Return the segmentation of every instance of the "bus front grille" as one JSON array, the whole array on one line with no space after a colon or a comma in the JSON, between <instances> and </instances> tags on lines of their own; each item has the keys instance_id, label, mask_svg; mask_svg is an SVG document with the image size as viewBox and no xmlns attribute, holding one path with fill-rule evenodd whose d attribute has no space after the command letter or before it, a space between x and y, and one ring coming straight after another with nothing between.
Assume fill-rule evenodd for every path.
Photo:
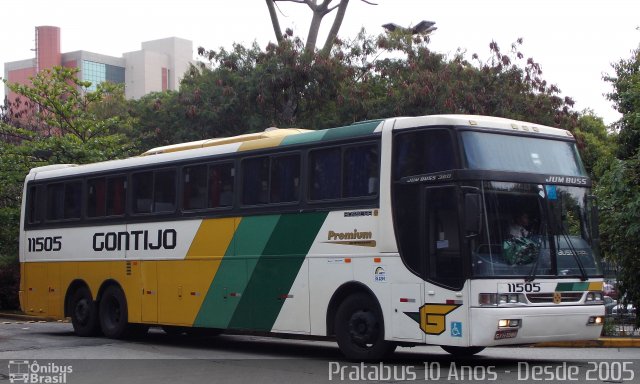
<instances>
[{"instance_id":1,"label":"bus front grille","mask_svg":"<svg viewBox=\"0 0 640 384\"><path fill-rule=\"evenodd\" d=\"M554 303L554 293L530 293L526 295L529 302L532 303ZM560 292L561 298L561 302L576 302L580 301L583 295L583 292Z\"/></svg>"}]
</instances>

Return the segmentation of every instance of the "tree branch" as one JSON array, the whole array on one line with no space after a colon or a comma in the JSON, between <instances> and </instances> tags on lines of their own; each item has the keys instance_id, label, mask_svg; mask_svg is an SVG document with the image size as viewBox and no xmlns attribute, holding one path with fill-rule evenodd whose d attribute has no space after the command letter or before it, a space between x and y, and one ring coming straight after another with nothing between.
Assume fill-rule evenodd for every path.
<instances>
[{"instance_id":1,"label":"tree branch","mask_svg":"<svg viewBox=\"0 0 640 384\"><path fill-rule=\"evenodd\" d=\"M281 43L283 39L283 35L281 29L278 17L276 12L275 5L275 1L277 0L266 0L267 7L268 7L271 20L275 35L276 35L276 39L279 45Z\"/></svg>"},{"instance_id":2,"label":"tree branch","mask_svg":"<svg viewBox=\"0 0 640 384\"><path fill-rule=\"evenodd\" d=\"M329 55L333 46L334 41L337 36L339 30L343 21L349 1L350 0L342 0L339 4L339 8L331 28L321 53L325 57Z\"/></svg>"}]
</instances>

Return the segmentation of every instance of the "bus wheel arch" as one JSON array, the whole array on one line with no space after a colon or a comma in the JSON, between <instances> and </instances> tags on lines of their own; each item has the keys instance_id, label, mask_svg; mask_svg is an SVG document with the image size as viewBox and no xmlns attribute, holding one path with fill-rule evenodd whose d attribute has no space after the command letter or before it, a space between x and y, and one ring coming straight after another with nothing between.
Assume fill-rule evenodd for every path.
<instances>
[{"instance_id":1,"label":"bus wheel arch","mask_svg":"<svg viewBox=\"0 0 640 384\"><path fill-rule=\"evenodd\" d=\"M349 359L357 361L371 361L383 359L394 351L398 344L385 340L385 329L383 313L378 300L370 289L359 283L348 283L338 289L331 299L328 312L328 334L335 334L341 352Z\"/></svg>"},{"instance_id":2,"label":"bus wheel arch","mask_svg":"<svg viewBox=\"0 0 640 384\"><path fill-rule=\"evenodd\" d=\"M335 335L335 331L334 327L335 323L335 318L338 308L347 297L354 294L359 293L367 294L375 298L374 294L369 287L359 282L351 281L340 286L333 294L329 302L326 315L326 332L327 336Z\"/></svg>"},{"instance_id":3,"label":"bus wheel arch","mask_svg":"<svg viewBox=\"0 0 640 384\"><path fill-rule=\"evenodd\" d=\"M100 330L100 325L97 301L92 296L91 291L85 281L81 280L74 280L69 286L65 295L64 308L64 315L70 317L75 333L79 336L94 336L99 334Z\"/></svg>"}]
</instances>

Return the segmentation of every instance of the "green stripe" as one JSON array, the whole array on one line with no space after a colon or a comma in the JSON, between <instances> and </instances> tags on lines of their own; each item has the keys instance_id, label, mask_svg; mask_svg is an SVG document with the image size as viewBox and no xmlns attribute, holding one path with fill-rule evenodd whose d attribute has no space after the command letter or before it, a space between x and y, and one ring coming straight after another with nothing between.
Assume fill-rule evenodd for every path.
<instances>
[{"instance_id":1,"label":"green stripe","mask_svg":"<svg viewBox=\"0 0 640 384\"><path fill-rule=\"evenodd\" d=\"M229 325L230 328L241 329L271 330L285 301L282 296L288 294L310 248L328 214L327 212L316 213L283 215L278 222L250 278L244 293Z\"/></svg>"},{"instance_id":2,"label":"green stripe","mask_svg":"<svg viewBox=\"0 0 640 384\"><path fill-rule=\"evenodd\" d=\"M339 127L316 131L287 136L282 140L281 145L287 145L300 144L319 141L325 141L341 139L369 135L373 133L380 124L382 120L374 120L342 127Z\"/></svg>"},{"instance_id":3,"label":"green stripe","mask_svg":"<svg viewBox=\"0 0 640 384\"><path fill-rule=\"evenodd\" d=\"M256 265L258 258L264 250L279 219L278 215L263 216L243 218L235 232L230 244L208 291L202 305L194 322L194 326L220 328L227 328L247 286L248 276L251 276ZM240 293L241 296L233 297L231 293Z\"/></svg>"},{"instance_id":4,"label":"green stripe","mask_svg":"<svg viewBox=\"0 0 640 384\"><path fill-rule=\"evenodd\" d=\"M318 141L321 141L326 133L326 130L320 130L318 131L308 132L299 134L291 135L287 136L282 140L281 145L288 145L301 144Z\"/></svg>"},{"instance_id":5,"label":"green stripe","mask_svg":"<svg viewBox=\"0 0 640 384\"><path fill-rule=\"evenodd\" d=\"M589 282L576 282L574 283L558 283L555 290L557 292L561 292L582 291L587 291L589 286Z\"/></svg>"}]
</instances>

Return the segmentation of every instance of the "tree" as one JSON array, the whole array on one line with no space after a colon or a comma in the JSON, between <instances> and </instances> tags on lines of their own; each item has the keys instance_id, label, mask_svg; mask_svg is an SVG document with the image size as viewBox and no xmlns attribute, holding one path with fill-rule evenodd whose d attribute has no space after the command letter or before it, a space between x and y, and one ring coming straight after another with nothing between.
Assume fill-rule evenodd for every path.
<instances>
[{"instance_id":1,"label":"tree","mask_svg":"<svg viewBox=\"0 0 640 384\"><path fill-rule=\"evenodd\" d=\"M468 60L462 50L451 58L430 50L428 33L414 34L397 31L369 37L364 30L352 39L335 39L330 56L306 52L304 43L288 30L280 44L268 44L264 50L254 44L248 48L237 44L231 49L207 50L200 47L199 54L209 62L195 67L185 75L178 92L153 94L140 100L133 108L144 132L156 132L149 142L158 145L257 131L272 126L319 129L365 120L391 116L454 113L482 114L514 118L574 130L578 125L579 114L572 110L573 102L570 97L560 97L560 88L544 81L539 63L521 53L522 39L513 44L510 51L503 53L493 41L489 47L490 57L484 61L476 54Z\"/></svg>"},{"instance_id":2,"label":"tree","mask_svg":"<svg viewBox=\"0 0 640 384\"><path fill-rule=\"evenodd\" d=\"M578 143L582 160L589 175L594 181L598 182L614 157L616 152L616 142L617 136L607 128L601 117L597 116L592 110L587 109L582 112L578 119L578 125L574 130L574 134Z\"/></svg>"},{"instance_id":3,"label":"tree","mask_svg":"<svg viewBox=\"0 0 640 384\"><path fill-rule=\"evenodd\" d=\"M630 59L623 59L612 65L615 71L615 75L607 75L603 78L612 84L614 91L607 95L608 99L614 103L614 107L622 114L622 118L613 125L619 133L619 137L618 156L622 159L633 157L640 147L640 47L633 51Z\"/></svg>"},{"instance_id":4,"label":"tree","mask_svg":"<svg viewBox=\"0 0 640 384\"><path fill-rule=\"evenodd\" d=\"M0 219L3 224L0 231L0 306L17 306L17 260L20 208L24 179L31 168L56 163L87 163L127 156L134 150L136 141L130 135L134 121L129 117L122 87L111 84L99 84L93 92L86 91L91 83L78 80L76 69L56 67L50 70L43 70L34 77L29 85L7 83L8 88L19 96L14 101L5 103L0 111Z\"/></svg>"},{"instance_id":5,"label":"tree","mask_svg":"<svg viewBox=\"0 0 640 384\"><path fill-rule=\"evenodd\" d=\"M614 89L608 96L618 111L622 113L622 118L614 125L618 132L617 158L611 159L606 168L596 190L597 194L600 199L602 244L606 256L620 267L619 288L627 303L633 303L636 308L640 307L640 248L640 180L640 48L632 52L631 58L621 60L613 65L615 76L605 75L604 79L612 84ZM636 316L636 326L640 328L640 316Z\"/></svg>"},{"instance_id":6,"label":"tree","mask_svg":"<svg viewBox=\"0 0 640 384\"><path fill-rule=\"evenodd\" d=\"M324 45L321 51L323 56L327 56L331 50L342 23L348 6L349 0L340 0L338 4L331 6L332 0L324 0L320 3L315 0L266 0L266 2L278 44L281 44L284 40L284 36L281 31L280 25L276 10L276 1L288 1L307 5L312 10L313 15L306 42L305 52L314 52L316 47L318 35L322 20L326 15L337 9L337 13ZM360 0L371 5L377 5L367 0Z\"/></svg>"}]
</instances>

